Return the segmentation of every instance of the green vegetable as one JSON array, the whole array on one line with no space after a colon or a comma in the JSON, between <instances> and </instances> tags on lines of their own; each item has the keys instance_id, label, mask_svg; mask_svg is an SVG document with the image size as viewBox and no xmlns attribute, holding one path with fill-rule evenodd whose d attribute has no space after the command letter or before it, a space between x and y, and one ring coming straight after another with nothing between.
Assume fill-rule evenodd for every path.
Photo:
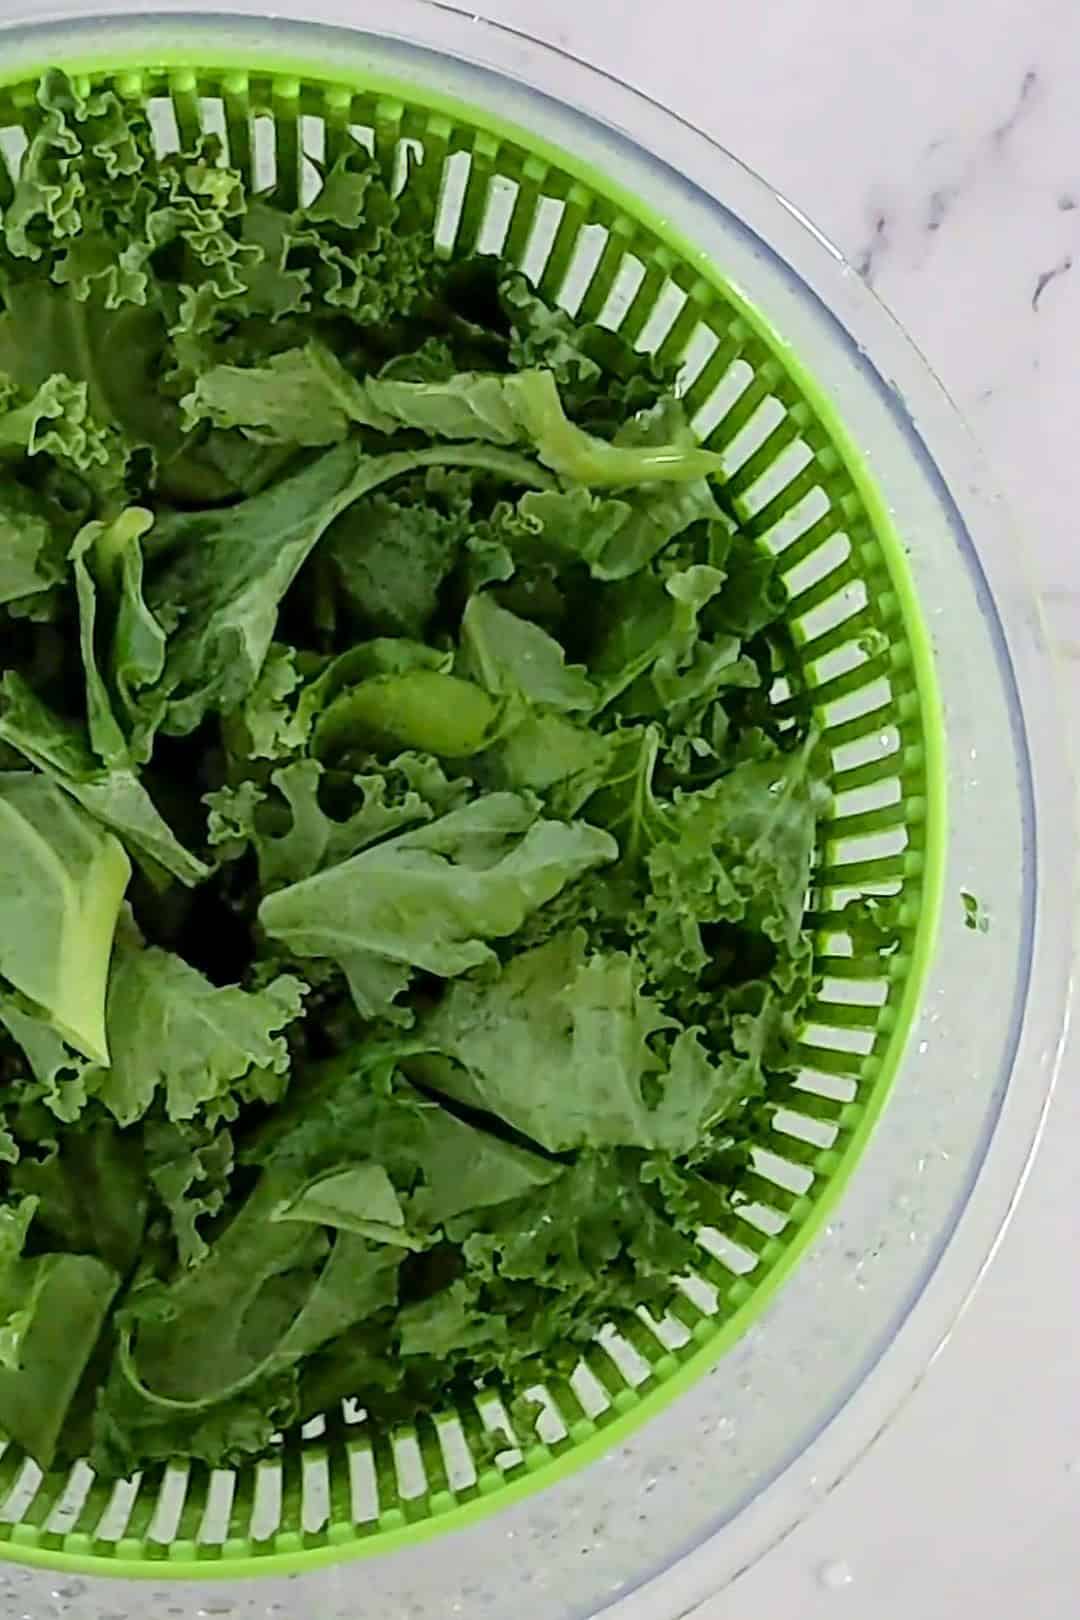
<instances>
[{"instance_id":1,"label":"green vegetable","mask_svg":"<svg viewBox=\"0 0 1080 1620\"><path fill-rule=\"evenodd\" d=\"M367 747L373 751L414 747L450 758L471 756L484 751L494 736L499 718L499 706L472 683L432 671L416 670L396 675L377 676L358 684L328 706L315 727L313 745L315 753L322 759L351 747Z\"/></svg>"},{"instance_id":2,"label":"green vegetable","mask_svg":"<svg viewBox=\"0 0 1080 1620\"><path fill-rule=\"evenodd\" d=\"M184 1456L216 1469L273 1451L275 1434L351 1396L393 1424L474 1396L477 1382L543 1383L607 1322L668 1305L674 1278L699 1264L696 1232L728 1221L741 1173L794 1072L814 979L806 917L830 760L801 716L777 720L768 697L785 658L784 595L771 554L729 518L718 496L724 458L695 442L669 370L612 332L556 310L496 258L444 258L434 244L440 176L421 160L395 188L350 138L305 205L250 192L213 135L159 157L146 103L49 72L24 113L28 145L0 231L0 1428L46 1468L86 1454L105 1481ZM892 912L876 901L849 918L862 949L895 948Z\"/></svg>"},{"instance_id":3,"label":"green vegetable","mask_svg":"<svg viewBox=\"0 0 1080 1620\"><path fill-rule=\"evenodd\" d=\"M120 844L43 777L34 773L0 773L0 904L4 925L0 935L0 975L38 1007L57 1031L89 1059L109 1060L104 1016L106 984L113 936L131 868Z\"/></svg>"}]
</instances>

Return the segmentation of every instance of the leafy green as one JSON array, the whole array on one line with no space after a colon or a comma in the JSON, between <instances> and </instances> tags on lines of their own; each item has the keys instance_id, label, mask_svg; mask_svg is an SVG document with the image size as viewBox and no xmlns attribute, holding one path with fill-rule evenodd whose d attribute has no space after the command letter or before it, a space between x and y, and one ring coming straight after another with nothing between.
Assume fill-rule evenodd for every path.
<instances>
[{"instance_id":1,"label":"leafy green","mask_svg":"<svg viewBox=\"0 0 1080 1620\"><path fill-rule=\"evenodd\" d=\"M551 371L527 370L510 377L461 372L443 381L415 381L386 377L355 378L325 349L311 345L275 356L262 368L218 367L204 374L184 403L189 428L205 417L219 427L239 427L257 437L290 444L313 445L340 443L356 425L388 436L404 428L437 439L470 440L503 446L533 444L542 462L563 477L587 487L630 486L654 482L686 483L723 471L722 458L683 439L653 443L644 435L614 445L587 432L568 419Z\"/></svg>"},{"instance_id":2,"label":"leafy green","mask_svg":"<svg viewBox=\"0 0 1080 1620\"><path fill-rule=\"evenodd\" d=\"M617 854L609 836L583 823L564 824L539 817L537 804L512 794L491 794L426 826L396 836L326 871L267 897L260 906L260 920L267 933L301 957L330 957L341 964L363 1003L372 1001L367 973L386 974L389 964L402 964L449 978L494 958L488 941L514 935L532 912L552 900L567 883ZM386 982L403 983L397 972Z\"/></svg>"},{"instance_id":3,"label":"leafy green","mask_svg":"<svg viewBox=\"0 0 1080 1620\"><path fill-rule=\"evenodd\" d=\"M160 1090L167 1116L173 1120L192 1119L206 1103L223 1095L234 1083L256 1068L284 1074L289 1064L288 1048L279 1031L300 1016L305 984L284 974L258 993L214 986L174 954L122 940L118 946L109 981L107 1020L111 1060L107 1071L96 1080L95 1091L121 1125L130 1125L146 1113Z\"/></svg>"},{"instance_id":4,"label":"leafy green","mask_svg":"<svg viewBox=\"0 0 1080 1620\"><path fill-rule=\"evenodd\" d=\"M742 1198L741 1179L793 1076L816 983L808 915L831 767L799 704L771 705L778 676L793 684L784 586L772 553L729 516L722 455L696 443L669 365L554 305L496 256L447 254L436 244L443 166L409 148L392 174L348 134L303 202L289 184L255 194L212 132L162 155L146 100L50 70L21 112L28 141L0 227L0 1431L47 1469L86 1455L106 1482L181 1457L218 1469L273 1453L277 1434L354 1397L380 1425L408 1422L501 1381L521 1390L567 1374L603 1325L667 1309L674 1279L700 1266L699 1229L725 1225ZM900 938L892 900L849 905L840 931L884 962Z\"/></svg>"},{"instance_id":5,"label":"leafy green","mask_svg":"<svg viewBox=\"0 0 1080 1620\"><path fill-rule=\"evenodd\" d=\"M120 844L46 779L35 773L0 773L0 886L4 923L0 938L0 975L39 1008L58 1033L89 1058L107 1062L108 1052L104 1013L106 984L113 936L131 868Z\"/></svg>"},{"instance_id":6,"label":"leafy green","mask_svg":"<svg viewBox=\"0 0 1080 1620\"><path fill-rule=\"evenodd\" d=\"M474 676L493 693L504 696L517 692L535 704L559 711L590 711L596 706L598 693L581 667L567 666L564 648L542 628L501 608L490 594L482 593L469 600L462 621L462 644L465 663Z\"/></svg>"},{"instance_id":7,"label":"leafy green","mask_svg":"<svg viewBox=\"0 0 1080 1620\"><path fill-rule=\"evenodd\" d=\"M89 743L76 724L63 721L47 708L14 671L0 680L0 737L44 773L125 844L133 855L193 886L208 876L208 867L183 847L154 803L137 770L126 766L104 767L94 758Z\"/></svg>"}]
</instances>

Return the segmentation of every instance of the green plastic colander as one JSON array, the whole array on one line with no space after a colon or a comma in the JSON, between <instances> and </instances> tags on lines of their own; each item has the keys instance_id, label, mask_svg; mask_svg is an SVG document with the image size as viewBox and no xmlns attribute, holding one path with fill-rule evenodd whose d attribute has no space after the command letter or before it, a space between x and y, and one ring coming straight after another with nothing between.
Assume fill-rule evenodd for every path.
<instances>
[{"instance_id":1,"label":"green plastic colander","mask_svg":"<svg viewBox=\"0 0 1080 1620\"><path fill-rule=\"evenodd\" d=\"M400 173L405 142L422 152L426 174L436 176L431 229L445 254L499 251L522 267L548 297L682 366L682 389L697 432L725 457L729 490L747 530L780 555L799 684L809 691L833 760L834 816L824 827L811 903L821 990L802 1040L804 1071L778 1101L772 1140L743 1179L740 1212L723 1230L703 1235L697 1276L681 1280L668 1319L602 1337L573 1378L551 1375L535 1430L494 1447L514 1391L400 1430L379 1429L348 1409L284 1438L279 1458L227 1476L178 1463L129 1487L99 1486L85 1468L42 1481L13 1446L0 1457L0 1496L28 1498L0 1529L8 1558L59 1568L153 1578L283 1573L405 1545L479 1519L594 1459L685 1391L758 1318L834 1207L882 1110L913 1022L939 919L945 846L945 751L932 662L902 546L854 440L822 390L758 309L664 219L600 172L485 108L352 66L345 81L328 50L316 61L281 60L261 48L200 50L198 40L164 44L157 34L149 61L88 46L58 64L126 97L153 97L164 144L212 127L225 137L231 162L253 180L307 197L348 131L369 144L390 175ZM7 200L36 111L35 88L40 62L0 71L0 203ZM900 896L901 943L893 955L862 954L845 932L844 904L859 894ZM774 700L782 709L792 685L778 682Z\"/></svg>"}]
</instances>

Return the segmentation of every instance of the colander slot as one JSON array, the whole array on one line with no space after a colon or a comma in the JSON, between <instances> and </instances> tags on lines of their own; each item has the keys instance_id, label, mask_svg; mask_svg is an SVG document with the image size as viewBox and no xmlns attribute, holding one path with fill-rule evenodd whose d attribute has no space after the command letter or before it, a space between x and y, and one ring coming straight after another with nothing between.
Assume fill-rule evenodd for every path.
<instances>
[{"instance_id":1,"label":"colander slot","mask_svg":"<svg viewBox=\"0 0 1080 1620\"><path fill-rule=\"evenodd\" d=\"M817 471L812 450L805 440L798 437L798 425L786 411L756 451L746 462L732 482L732 492L738 499L740 514L748 519L785 495L793 502L807 490L795 482L805 473L809 473L808 489L817 483Z\"/></svg>"},{"instance_id":2,"label":"colander slot","mask_svg":"<svg viewBox=\"0 0 1080 1620\"><path fill-rule=\"evenodd\" d=\"M635 1314L666 1351L675 1352L684 1348L692 1336L686 1326L668 1311L661 1317L655 1317L645 1305L636 1308Z\"/></svg>"},{"instance_id":3,"label":"colander slot","mask_svg":"<svg viewBox=\"0 0 1080 1620\"><path fill-rule=\"evenodd\" d=\"M215 1469L210 1473L202 1517L197 1534L198 1543L208 1545L222 1545L229 1537L237 1481L235 1472L228 1469Z\"/></svg>"},{"instance_id":4,"label":"colander slot","mask_svg":"<svg viewBox=\"0 0 1080 1620\"><path fill-rule=\"evenodd\" d=\"M822 982L818 1000L825 1005L831 1003L856 1007L879 1008L888 1000L889 984L885 978L868 978L862 979L838 978L826 972Z\"/></svg>"},{"instance_id":5,"label":"colander slot","mask_svg":"<svg viewBox=\"0 0 1080 1620\"><path fill-rule=\"evenodd\" d=\"M593 222L583 225L578 232L558 298L560 305L574 316L580 310L584 297L591 287L609 240L609 230L605 225Z\"/></svg>"},{"instance_id":6,"label":"colander slot","mask_svg":"<svg viewBox=\"0 0 1080 1620\"><path fill-rule=\"evenodd\" d=\"M834 531L829 534L806 555L796 561L780 555L780 570L790 597L790 613L796 618L813 604L803 600L809 591L837 573L836 588L846 583L847 574L842 572L851 559L851 543L846 531Z\"/></svg>"},{"instance_id":7,"label":"colander slot","mask_svg":"<svg viewBox=\"0 0 1080 1620\"><path fill-rule=\"evenodd\" d=\"M404 136L399 139L395 149L392 180L390 188L392 196L396 198L401 196L410 181L410 177L423 165L425 158L424 146L420 139L410 136Z\"/></svg>"},{"instance_id":8,"label":"colander slot","mask_svg":"<svg viewBox=\"0 0 1080 1620\"><path fill-rule=\"evenodd\" d=\"M251 184L253 191L257 193L273 189L277 176L276 145L276 132L273 118L265 114L259 114L252 120L252 169Z\"/></svg>"},{"instance_id":9,"label":"colander slot","mask_svg":"<svg viewBox=\"0 0 1080 1620\"><path fill-rule=\"evenodd\" d=\"M477 1480L476 1464L458 1414L454 1413L446 1415L435 1423L439 1446L443 1459L445 1474L452 1490L459 1493L474 1488Z\"/></svg>"},{"instance_id":10,"label":"colander slot","mask_svg":"<svg viewBox=\"0 0 1080 1620\"><path fill-rule=\"evenodd\" d=\"M539 284L556 238L565 207L563 199L544 195L539 201L535 210L532 225L520 264L520 269L529 281Z\"/></svg>"},{"instance_id":11,"label":"colander slot","mask_svg":"<svg viewBox=\"0 0 1080 1620\"><path fill-rule=\"evenodd\" d=\"M754 1270L759 1263L756 1255L721 1231L713 1227L703 1227L698 1235L698 1240L711 1256L736 1277L746 1276Z\"/></svg>"},{"instance_id":12,"label":"colander slot","mask_svg":"<svg viewBox=\"0 0 1080 1620\"><path fill-rule=\"evenodd\" d=\"M651 355L656 353L675 324L687 301L687 295L670 277L662 287L654 305L638 336L635 346L640 352Z\"/></svg>"},{"instance_id":13,"label":"colander slot","mask_svg":"<svg viewBox=\"0 0 1080 1620\"><path fill-rule=\"evenodd\" d=\"M738 493L738 474L743 467L751 462L755 454L768 440L772 433L783 426L786 415L782 402L774 396L769 395L755 408L747 421L732 437L721 445L721 453L727 478L734 486L733 493Z\"/></svg>"},{"instance_id":14,"label":"colander slot","mask_svg":"<svg viewBox=\"0 0 1080 1620\"><path fill-rule=\"evenodd\" d=\"M266 1459L255 1464L255 1479L249 1531L252 1541L268 1541L281 1527L282 1509L282 1467L279 1459Z\"/></svg>"},{"instance_id":15,"label":"colander slot","mask_svg":"<svg viewBox=\"0 0 1080 1620\"><path fill-rule=\"evenodd\" d=\"M844 726L854 720L860 720L876 712L892 713L892 689L885 676L878 676L865 684L834 699L826 698L824 705L824 723L829 728Z\"/></svg>"},{"instance_id":16,"label":"colander slot","mask_svg":"<svg viewBox=\"0 0 1080 1620\"><path fill-rule=\"evenodd\" d=\"M199 96L199 120L204 134L218 136L225 151L228 152L228 133L225 106L221 96Z\"/></svg>"},{"instance_id":17,"label":"colander slot","mask_svg":"<svg viewBox=\"0 0 1080 1620\"><path fill-rule=\"evenodd\" d=\"M0 1509L0 1522L14 1524L21 1522L40 1487L44 1476L41 1469L27 1457L19 1466L14 1479Z\"/></svg>"},{"instance_id":18,"label":"colander slot","mask_svg":"<svg viewBox=\"0 0 1080 1620\"><path fill-rule=\"evenodd\" d=\"M373 1451L368 1437L348 1441L346 1449L346 1457L349 1477L351 1516L353 1522L358 1525L371 1524L379 1518L379 1493Z\"/></svg>"},{"instance_id":19,"label":"colander slot","mask_svg":"<svg viewBox=\"0 0 1080 1620\"><path fill-rule=\"evenodd\" d=\"M628 1388L635 1389L647 1382L652 1375L652 1370L647 1360L627 1338L609 1323L602 1328L597 1336L597 1344L613 1364L616 1374Z\"/></svg>"},{"instance_id":20,"label":"colander slot","mask_svg":"<svg viewBox=\"0 0 1080 1620\"><path fill-rule=\"evenodd\" d=\"M893 759L901 751L902 740L898 729L891 721L882 727L870 727L860 735L831 748L834 766L834 777L847 777L852 773L881 765Z\"/></svg>"},{"instance_id":21,"label":"colander slot","mask_svg":"<svg viewBox=\"0 0 1080 1620\"><path fill-rule=\"evenodd\" d=\"M330 1473L328 1456L324 1448L314 1448L304 1451L300 1459L300 1501L299 1524L304 1533L315 1534L323 1530L330 1519ZM290 1514L290 1524L294 1515Z\"/></svg>"},{"instance_id":22,"label":"colander slot","mask_svg":"<svg viewBox=\"0 0 1080 1620\"><path fill-rule=\"evenodd\" d=\"M81 1460L71 1468L65 1483L50 1512L44 1526L47 1533L60 1535L67 1534L75 1528L87 1505L87 1500L95 1482L95 1475L87 1463Z\"/></svg>"},{"instance_id":23,"label":"colander slot","mask_svg":"<svg viewBox=\"0 0 1080 1620\"><path fill-rule=\"evenodd\" d=\"M581 1360L570 1375L568 1382L575 1398L588 1418L595 1421L610 1410L611 1401L600 1380L585 1361Z\"/></svg>"},{"instance_id":24,"label":"colander slot","mask_svg":"<svg viewBox=\"0 0 1080 1620\"><path fill-rule=\"evenodd\" d=\"M175 1539L188 1490L190 1471L186 1465L170 1464L165 1470L161 1478L156 1502L147 1532L148 1539L166 1546Z\"/></svg>"},{"instance_id":25,"label":"colander slot","mask_svg":"<svg viewBox=\"0 0 1080 1620\"><path fill-rule=\"evenodd\" d=\"M687 402L692 397L697 382L719 348L720 340L716 332L706 321L699 319L693 328L683 352L676 388L677 393Z\"/></svg>"},{"instance_id":26,"label":"colander slot","mask_svg":"<svg viewBox=\"0 0 1080 1620\"><path fill-rule=\"evenodd\" d=\"M712 392L692 417L691 426L696 436L704 443L710 443L717 429L754 381L754 370L744 358L738 356L730 364Z\"/></svg>"},{"instance_id":27,"label":"colander slot","mask_svg":"<svg viewBox=\"0 0 1080 1620\"><path fill-rule=\"evenodd\" d=\"M793 566L801 557L809 554L843 526L842 515L831 506L828 495L820 483L815 483L802 495L790 502L786 496L779 498L745 521L746 529L775 555L783 557L787 566Z\"/></svg>"},{"instance_id":28,"label":"colander slot","mask_svg":"<svg viewBox=\"0 0 1080 1620\"><path fill-rule=\"evenodd\" d=\"M803 1028L800 1039L802 1046L811 1048L820 1047L830 1051L848 1052L866 1056L872 1051L876 1038L876 1030L827 1024L811 1020Z\"/></svg>"},{"instance_id":29,"label":"colander slot","mask_svg":"<svg viewBox=\"0 0 1080 1620\"><path fill-rule=\"evenodd\" d=\"M719 1309L719 1296L716 1287L701 1275L692 1272L674 1279L679 1291L684 1297L701 1315L709 1317L716 1315Z\"/></svg>"},{"instance_id":30,"label":"colander slot","mask_svg":"<svg viewBox=\"0 0 1080 1620\"><path fill-rule=\"evenodd\" d=\"M458 151L449 156L443 166L434 231L434 239L437 252L448 257L456 245L471 164L471 154L467 151Z\"/></svg>"},{"instance_id":31,"label":"colander slot","mask_svg":"<svg viewBox=\"0 0 1080 1620\"><path fill-rule=\"evenodd\" d=\"M476 240L476 252L481 255L497 255L502 253L519 191L518 184L497 173L489 183L485 210Z\"/></svg>"},{"instance_id":32,"label":"colander slot","mask_svg":"<svg viewBox=\"0 0 1080 1620\"><path fill-rule=\"evenodd\" d=\"M180 150L180 136L176 110L171 99L165 96L154 96L148 103L147 111L152 140L157 156L163 157Z\"/></svg>"},{"instance_id":33,"label":"colander slot","mask_svg":"<svg viewBox=\"0 0 1080 1620\"><path fill-rule=\"evenodd\" d=\"M824 1074L819 1070L803 1069L791 1082L791 1091L828 1107L832 1116L858 1099L859 1082L853 1074Z\"/></svg>"},{"instance_id":34,"label":"colander slot","mask_svg":"<svg viewBox=\"0 0 1080 1620\"><path fill-rule=\"evenodd\" d=\"M793 627L803 645L804 653L817 641L866 610L868 606L868 593L864 580L854 578L845 580L839 589L803 612L792 616Z\"/></svg>"},{"instance_id":35,"label":"colander slot","mask_svg":"<svg viewBox=\"0 0 1080 1620\"><path fill-rule=\"evenodd\" d=\"M787 1216L771 1205L758 1201L737 1204L738 1219L747 1223L768 1238L778 1237L789 1224Z\"/></svg>"},{"instance_id":36,"label":"colander slot","mask_svg":"<svg viewBox=\"0 0 1080 1620\"><path fill-rule=\"evenodd\" d=\"M496 1440L504 1441L508 1450L515 1450L517 1443L514 1428L510 1415L497 1389L483 1387L476 1396L476 1407L485 1431Z\"/></svg>"},{"instance_id":37,"label":"colander slot","mask_svg":"<svg viewBox=\"0 0 1080 1620\"><path fill-rule=\"evenodd\" d=\"M779 1188L801 1197L807 1193L813 1182L813 1173L806 1167L792 1162L766 1147L754 1146L751 1155L753 1167L756 1174Z\"/></svg>"},{"instance_id":38,"label":"colander slot","mask_svg":"<svg viewBox=\"0 0 1080 1620\"><path fill-rule=\"evenodd\" d=\"M92 1532L95 1539L107 1542L118 1542L124 1535L142 1489L143 1476L138 1474L131 1480L118 1482L112 1489L103 1511Z\"/></svg>"},{"instance_id":39,"label":"colander slot","mask_svg":"<svg viewBox=\"0 0 1080 1620\"><path fill-rule=\"evenodd\" d=\"M645 278L645 266L640 258L629 252L624 256L616 274L609 293L597 318L598 323L613 330L619 329L638 294Z\"/></svg>"},{"instance_id":40,"label":"colander slot","mask_svg":"<svg viewBox=\"0 0 1080 1620\"><path fill-rule=\"evenodd\" d=\"M375 157L376 142L374 129L370 124L350 123L348 127L348 131L354 141L371 157Z\"/></svg>"},{"instance_id":41,"label":"colander slot","mask_svg":"<svg viewBox=\"0 0 1080 1620\"><path fill-rule=\"evenodd\" d=\"M846 641L819 658L804 660L803 668L814 702L818 704L859 688L882 671L883 660L878 656L869 658L857 641Z\"/></svg>"},{"instance_id":42,"label":"colander slot","mask_svg":"<svg viewBox=\"0 0 1080 1620\"><path fill-rule=\"evenodd\" d=\"M428 1481L417 1436L414 1429L395 1430L391 1442L398 1497L403 1501L414 1501L426 1495L428 1490Z\"/></svg>"},{"instance_id":43,"label":"colander slot","mask_svg":"<svg viewBox=\"0 0 1080 1620\"><path fill-rule=\"evenodd\" d=\"M314 201L323 188L323 177L326 164L326 127L324 118L310 114L304 114L300 119L300 201L305 208Z\"/></svg>"},{"instance_id":44,"label":"colander slot","mask_svg":"<svg viewBox=\"0 0 1080 1620\"><path fill-rule=\"evenodd\" d=\"M773 1129L779 1134L791 1137L814 1147L825 1150L833 1146L839 1134L838 1126L786 1108L776 1109L773 1120Z\"/></svg>"}]
</instances>

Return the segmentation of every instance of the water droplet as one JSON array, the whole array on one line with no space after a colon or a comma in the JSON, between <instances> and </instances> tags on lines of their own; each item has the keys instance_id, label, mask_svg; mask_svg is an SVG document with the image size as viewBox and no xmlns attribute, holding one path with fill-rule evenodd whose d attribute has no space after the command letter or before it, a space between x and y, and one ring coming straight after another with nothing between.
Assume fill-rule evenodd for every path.
<instances>
[{"instance_id":1,"label":"water droplet","mask_svg":"<svg viewBox=\"0 0 1080 1620\"><path fill-rule=\"evenodd\" d=\"M87 1591L86 1582L78 1578L74 1578L52 1590L52 1597L60 1600L76 1598Z\"/></svg>"},{"instance_id":2,"label":"water droplet","mask_svg":"<svg viewBox=\"0 0 1080 1620\"><path fill-rule=\"evenodd\" d=\"M651 1494L656 1488L659 1482L656 1477L649 1477L643 1483L642 1489L644 1494Z\"/></svg>"},{"instance_id":3,"label":"water droplet","mask_svg":"<svg viewBox=\"0 0 1080 1620\"><path fill-rule=\"evenodd\" d=\"M830 1591L839 1591L851 1585L854 1579L853 1573L849 1564L842 1560L829 1560L820 1565L817 1573L819 1585L824 1589Z\"/></svg>"},{"instance_id":4,"label":"water droplet","mask_svg":"<svg viewBox=\"0 0 1080 1620\"><path fill-rule=\"evenodd\" d=\"M918 1052L921 1057L929 1051L929 1043L924 1040L919 1042L918 1047Z\"/></svg>"},{"instance_id":5,"label":"water droplet","mask_svg":"<svg viewBox=\"0 0 1080 1620\"><path fill-rule=\"evenodd\" d=\"M1068 1476L1080 1478L1080 1458L1074 1458L1067 1462L1065 1466L1065 1471Z\"/></svg>"}]
</instances>

